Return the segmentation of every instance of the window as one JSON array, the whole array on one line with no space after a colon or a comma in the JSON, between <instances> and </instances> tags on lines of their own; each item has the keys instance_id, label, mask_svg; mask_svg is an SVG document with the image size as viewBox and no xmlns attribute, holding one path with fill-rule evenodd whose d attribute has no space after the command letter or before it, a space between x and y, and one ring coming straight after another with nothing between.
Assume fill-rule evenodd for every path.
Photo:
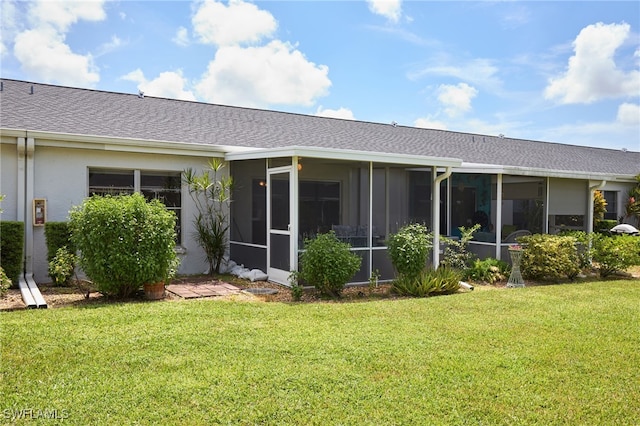
<instances>
[{"instance_id":1,"label":"window","mask_svg":"<svg viewBox=\"0 0 640 426\"><path fill-rule=\"evenodd\" d=\"M89 170L89 195L109 195L132 194L134 191L134 170Z\"/></svg>"},{"instance_id":2,"label":"window","mask_svg":"<svg viewBox=\"0 0 640 426\"><path fill-rule=\"evenodd\" d=\"M147 200L158 199L171 211L175 212L177 220L176 224L177 244L181 243L181 172L175 172L125 170L90 169L89 174L89 195L114 195L131 194L138 190ZM137 174L140 179L135 179Z\"/></svg>"},{"instance_id":3,"label":"window","mask_svg":"<svg viewBox=\"0 0 640 426\"><path fill-rule=\"evenodd\" d=\"M614 191L603 191L603 195L605 200L607 204L606 207L606 211L604 215L604 220L617 220L618 218L617 216L618 206L617 204L618 192Z\"/></svg>"}]
</instances>

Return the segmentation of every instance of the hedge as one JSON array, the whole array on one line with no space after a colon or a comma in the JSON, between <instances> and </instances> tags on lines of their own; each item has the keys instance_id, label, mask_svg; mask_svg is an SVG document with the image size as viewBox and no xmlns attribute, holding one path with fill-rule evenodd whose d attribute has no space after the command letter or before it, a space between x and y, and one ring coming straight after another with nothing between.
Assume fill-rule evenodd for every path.
<instances>
[{"instance_id":1,"label":"hedge","mask_svg":"<svg viewBox=\"0 0 640 426\"><path fill-rule=\"evenodd\" d=\"M0 264L9 278L12 282L14 287L17 286L18 280L23 270L23 260L24 226L24 222L10 221L0 221Z\"/></svg>"},{"instance_id":2,"label":"hedge","mask_svg":"<svg viewBox=\"0 0 640 426\"><path fill-rule=\"evenodd\" d=\"M59 248L66 246L68 252L74 254L76 251L71 239L71 230L70 230L67 222L46 222L44 229L46 238L48 262L51 262L56 255Z\"/></svg>"}]
</instances>

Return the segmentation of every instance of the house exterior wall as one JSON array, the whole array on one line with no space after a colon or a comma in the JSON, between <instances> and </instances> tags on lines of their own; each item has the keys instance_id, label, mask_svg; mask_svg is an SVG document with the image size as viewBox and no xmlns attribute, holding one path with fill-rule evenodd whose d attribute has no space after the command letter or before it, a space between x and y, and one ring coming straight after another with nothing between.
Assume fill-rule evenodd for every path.
<instances>
[{"instance_id":1,"label":"house exterior wall","mask_svg":"<svg viewBox=\"0 0 640 426\"><path fill-rule=\"evenodd\" d=\"M190 167L198 171L206 167L207 157L107 151L95 149L81 149L42 145L37 139L33 160L34 173L32 186L34 198L45 198L47 203L47 221L67 221L69 210L74 206L79 205L88 194L89 168L96 168L151 171L169 171L180 172ZM194 231L192 221L195 211L193 203L189 196L187 189L183 183L181 196L182 200L182 242L178 248L182 262L179 270L180 274L204 273L207 268L203 251L191 237ZM16 190L12 189L15 184L18 171L18 157L15 144L2 143L2 181L1 192L7 194L7 202L2 202L3 220L15 220L17 216ZM49 281L48 273L46 241L43 226L33 227L33 271L36 282L40 283ZM31 222L24 226L33 226Z\"/></svg>"},{"instance_id":2,"label":"house exterior wall","mask_svg":"<svg viewBox=\"0 0 640 426\"><path fill-rule=\"evenodd\" d=\"M612 182L614 183L607 182L601 191L612 191L617 193L617 204L616 208L612 209L612 206L607 206L607 212L614 213L616 218L618 219L622 217L624 223L631 223L631 218L625 216L625 207L628 201L628 194L630 190L633 186L633 184L628 184L617 182Z\"/></svg>"},{"instance_id":3,"label":"house exterior wall","mask_svg":"<svg viewBox=\"0 0 640 426\"><path fill-rule=\"evenodd\" d=\"M0 145L0 194L6 195L4 199L0 204L0 209L4 210L0 215L0 220L13 221L17 220L17 184L16 180L18 165L17 146L15 138L8 138L2 137Z\"/></svg>"}]
</instances>

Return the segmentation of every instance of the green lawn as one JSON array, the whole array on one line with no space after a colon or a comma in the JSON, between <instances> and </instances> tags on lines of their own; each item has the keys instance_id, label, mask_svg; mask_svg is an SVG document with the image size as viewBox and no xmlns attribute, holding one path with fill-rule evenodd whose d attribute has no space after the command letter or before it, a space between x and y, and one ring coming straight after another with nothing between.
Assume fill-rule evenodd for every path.
<instances>
[{"instance_id":1,"label":"green lawn","mask_svg":"<svg viewBox=\"0 0 640 426\"><path fill-rule=\"evenodd\" d=\"M138 424L409 424L516 424L633 424L640 419L640 280L477 291L443 297L352 303L291 304L217 301L209 300L121 304L1 313L0 423L11 423L11 416L41 417L41 423L54 424L42 417L52 413L65 418L63 423L119 425Z\"/></svg>"}]
</instances>

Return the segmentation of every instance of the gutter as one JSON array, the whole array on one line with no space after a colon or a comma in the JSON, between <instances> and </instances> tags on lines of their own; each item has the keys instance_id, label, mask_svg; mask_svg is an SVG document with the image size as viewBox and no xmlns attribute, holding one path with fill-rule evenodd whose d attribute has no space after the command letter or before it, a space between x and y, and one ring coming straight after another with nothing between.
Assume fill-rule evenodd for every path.
<instances>
[{"instance_id":1,"label":"gutter","mask_svg":"<svg viewBox=\"0 0 640 426\"><path fill-rule=\"evenodd\" d=\"M437 176L437 167L433 167L433 177L434 175L432 194L432 217L433 239L433 264L434 268L438 267L440 259L440 186L441 182L450 177L453 170L449 165L443 174Z\"/></svg>"},{"instance_id":2,"label":"gutter","mask_svg":"<svg viewBox=\"0 0 640 426\"><path fill-rule=\"evenodd\" d=\"M17 220L23 222L25 232L23 244L23 263L24 267L23 274L19 277L19 281L18 285L24 302L28 308L47 308L47 304L39 290L33 278L33 226L32 209L29 208L33 198L35 140L25 131L24 137L17 137L18 165L18 174L17 178L18 194L18 205Z\"/></svg>"}]
</instances>

